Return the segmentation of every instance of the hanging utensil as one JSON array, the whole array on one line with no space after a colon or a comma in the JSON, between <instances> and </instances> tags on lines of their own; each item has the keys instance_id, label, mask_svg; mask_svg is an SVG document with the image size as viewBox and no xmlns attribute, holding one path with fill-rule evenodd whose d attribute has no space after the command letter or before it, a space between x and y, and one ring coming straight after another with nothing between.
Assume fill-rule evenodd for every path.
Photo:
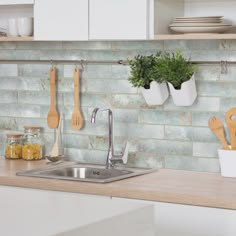
<instances>
[{"instance_id":1,"label":"hanging utensil","mask_svg":"<svg viewBox=\"0 0 236 236\"><path fill-rule=\"evenodd\" d=\"M224 128L222 121L218 118L214 116L212 117L208 120L208 125L209 127L215 135L220 141L224 149L228 150L229 148L228 144L225 137Z\"/></svg>"},{"instance_id":2,"label":"hanging utensil","mask_svg":"<svg viewBox=\"0 0 236 236\"><path fill-rule=\"evenodd\" d=\"M62 116L60 115L59 123L56 134L56 138L55 143L53 147L51 152L50 157L58 157L59 155L59 137L61 132L60 132L62 120Z\"/></svg>"},{"instance_id":3,"label":"hanging utensil","mask_svg":"<svg viewBox=\"0 0 236 236\"><path fill-rule=\"evenodd\" d=\"M228 112L227 110L225 117L226 121L226 123L230 132L231 148L232 150L236 150L236 135L235 137L236 133L236 107L233 107L235 108L231 108Z\"/></svg>"},{"instance_id":4,"label":"hanging utensil","mask_svg":"<svg viewBox=\"0 0 236 236\"><path fill-rule=\"evenodd\" d=\"M56 109L56 105L55 101L56 95L55 85L56 77L56 71L55 67L52 66L50 69L50 103L50 109L47 118L47 123L50 128L56 128L58 127L59 117L58 113Z\"/></svg>"},{"instance_id":5,"label":"hanging utensil","mask_svg":"<svg viewBox=\"0 0 236 236\"><path fill-rule=\"evenodd\" d=\"M83 118L79 108L80 102L80 94L79 96L80 88L80 78L79 69L76 67L74 70L74 110L72 114L71 121L71 125L72 129L76 130L80 130L82 128L83 124Z\"/></svg>"}]
</instances>

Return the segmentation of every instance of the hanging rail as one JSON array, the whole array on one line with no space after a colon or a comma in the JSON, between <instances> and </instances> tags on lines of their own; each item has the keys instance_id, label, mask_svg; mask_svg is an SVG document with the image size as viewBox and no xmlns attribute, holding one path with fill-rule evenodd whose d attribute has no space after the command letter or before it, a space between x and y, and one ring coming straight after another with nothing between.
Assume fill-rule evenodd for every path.
<instances>
[{"instance_id":1,"label":"hanging rail","mask_svg":"<svg viewBox=\"0 0 236 236\"><path fill-rule=\"evenodd\" d=\"M49 60L45 59L31 60L19 60L21 59L15 60L10 59L6 60L0 59L0 64L50 64L54 65L61 64L76 64L74 65L80 64L82 67L82 69L84 65L91 64L95 64L99 65L106 64L127 65L129 63L125 60L116 60L118 61L112 60L65 60ZM236 61L226 61L220 60L222 61L190 61L194 64L205 65L219 64L219 65L221 69L221 74L227 74L228 70L228 65L232 64L236 64Z\"/></svg>"},{"instance_id":2,"label":"hanging rail","mask_svg":"<svg viewBox=\"0 0 236 236\"><path fill-rule=\"evenodd\" d=\"M83 65L90 64L111 64L126 65L128 64L126 60L82 60L84 59L78 60L56 60L52 59L50 60L44 59L30 60L26 60L16 59L18 60L12 59L5 59L7 60L0 59L0 64L85 64ZM223 63L226 64L236 64L236 61L226 61L223 60L219 61L190 61L194 64L217 64L222 65Z\"/></svg>"}]
</instances>

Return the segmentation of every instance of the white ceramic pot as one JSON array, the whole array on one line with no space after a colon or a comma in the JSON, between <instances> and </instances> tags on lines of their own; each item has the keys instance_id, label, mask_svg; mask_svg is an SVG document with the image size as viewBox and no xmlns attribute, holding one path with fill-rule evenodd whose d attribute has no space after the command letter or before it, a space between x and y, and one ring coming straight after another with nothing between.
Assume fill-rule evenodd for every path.
<instances>
[{"instance_id":1,"label":"white ceramic pot","mask_svg":"<svg viewBox=\"0 0 236 236\"><path fill-rule=\"evenodd\" d=\"M219 149L218 152L219 159L221 172L221 175L225 177L236 177L236 150L229 150Z\"/></svg>"},{"instance_id":2,"label":"white ceramic pot","mask_svg":"<svg viewBox=\"0 0 236 236\"><path fill-rule=\"evenodd\" d=\"M32 36L33 34L33 18L31 17L22 17L17 19L18 32L20 36Z\"/></svg>"},{"instance_id":3,"label":"white ceramic pot","mask_svg":"<svg viewBox=\"0 0 236 236\"><path fill-rule=\"evenodd\" d=\"M195 100L197 96L196 85L194 75L193 75L191 79L183 83L182 82L181 89L178 90L174 88L172 84L168 82L168 84L173 101L176 106L191 106Z\"/></svg>"},{"instance_id":4,"label":"white ceramic pot","mask_svg":"<svg viewBox=\"0 0 236 236\"><path fill-rule=\"evenodd\" d=\"M148 105L161 105L165 102L169 95L169 93L168 88L166 83L157 83L156 81L152 81L150 84L150 89L148 89L142 88L142 93L145 100Z\"/></svg>"}]
</instances>

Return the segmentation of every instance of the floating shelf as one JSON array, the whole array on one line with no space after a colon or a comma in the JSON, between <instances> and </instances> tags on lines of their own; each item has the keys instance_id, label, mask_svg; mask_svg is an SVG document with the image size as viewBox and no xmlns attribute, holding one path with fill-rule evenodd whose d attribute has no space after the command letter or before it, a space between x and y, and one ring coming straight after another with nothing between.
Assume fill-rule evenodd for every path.
<instances>
[{"instance_id":1,"label":"floating shelf","mask_svg":"<svg viewBox=\"0 0 236 236\"><path fill-rule=\"evenodd\" d=\"M6 36L8 37L0 37L0 42L3 41L9 41L7 42L14 41L33 41L33 37L10 37Z\"/></svg>"}]
</instances>

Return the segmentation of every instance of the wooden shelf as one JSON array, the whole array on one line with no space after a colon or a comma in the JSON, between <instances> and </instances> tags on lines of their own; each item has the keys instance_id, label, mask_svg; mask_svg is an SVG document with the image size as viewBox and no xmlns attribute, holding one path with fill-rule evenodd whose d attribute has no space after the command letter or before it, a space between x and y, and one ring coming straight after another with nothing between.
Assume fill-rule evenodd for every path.
<instances>
[{"instance_id":1,"label":"wooden shelf","mask_svg":"<svg viewBox=\"0 0 236 236\"><path fill-rule=\"evenodd\" d=\"M9 42L12 41L33 41L33 37L0 37L0 42L3 41Z\"/></svg>"},{"instance_id":2,"label":"wooden shelf","mask_svg":"<svg viewBox=\"0 0 236 236\"><path fill-rule=\"evenodd\" d=\"M200 34L197 33L193 34L164 34L156 35L154 36L154 40L190 40L207 39L236 39L236 34L216 34L214 33L210 34L204 33Z\"/></svg>"}]
</instances>

